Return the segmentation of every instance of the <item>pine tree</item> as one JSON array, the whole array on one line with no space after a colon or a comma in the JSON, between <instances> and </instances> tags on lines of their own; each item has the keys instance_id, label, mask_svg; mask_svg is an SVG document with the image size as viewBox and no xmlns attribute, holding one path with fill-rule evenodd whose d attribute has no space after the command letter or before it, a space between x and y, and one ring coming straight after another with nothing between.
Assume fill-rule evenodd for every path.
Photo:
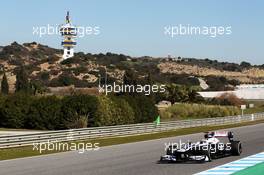
<instances>
[{"instance_id":1,"label":"pine tree","mask_svg":"<svg viewBox=\"0 0 264 175\"><path fill-rule=\"evenodd\" d=\"M9 92L9 87L6 75L4 72L3 78L1 82L1 93L4 94L8 94Z\"/></svg>"},{"instance_id":2,"label":"pine tree","mask_svg":"<svg viewBox=\"0 0 264 175\"><path fill-rule=\"evenodd\" d=\"M19 69L19 70L16 75L16 83L15 88L16 86L16 92L22 92L20 91L27 93L29 92L30 88L30 84L28 78L28 76L23 66Z\"/></svg>"}]
</instances>

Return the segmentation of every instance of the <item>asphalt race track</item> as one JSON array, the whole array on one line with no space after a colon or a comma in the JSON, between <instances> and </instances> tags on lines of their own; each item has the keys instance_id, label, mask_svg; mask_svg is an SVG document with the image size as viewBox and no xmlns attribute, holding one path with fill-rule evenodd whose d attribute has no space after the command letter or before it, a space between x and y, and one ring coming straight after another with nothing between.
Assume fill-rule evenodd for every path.
<instances>
[{"instance_id":1,"label":"asphalt race track","mask_svg":"<svg viewBox=\"0 0 264 175\"><path fill-rule=\"evenodd\" d=\"M68 152L28 158L23 158L14 160L0 161L0 174L7 175L104 175L108 174L115 175L169 175L174 174L185 175L192 174L244 157L264 151L264 124L255 125L231 129L228 130L234 131L235 135L242 141L243 147L243 152L242 156L236 157L230 157L214 160L208 163L194 163L176 164L172 163L166 164L162 164L156 163L164 152L164 142L177 142L180 138L183 141L191 140L192 141L198 141L203 137L203 133L194 134L183 136L140 142L104 147L97 151L92 151L81 154L77 152Z\"/></svg>"}]
</instances>

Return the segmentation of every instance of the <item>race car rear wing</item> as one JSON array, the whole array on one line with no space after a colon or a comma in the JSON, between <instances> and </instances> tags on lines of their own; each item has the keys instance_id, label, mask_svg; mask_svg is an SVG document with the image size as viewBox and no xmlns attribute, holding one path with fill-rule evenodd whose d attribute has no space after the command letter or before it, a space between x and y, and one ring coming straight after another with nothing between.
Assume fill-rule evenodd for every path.
<instances>
[{"instance_id":1,"label":"race car rear wing","mask_svg":"<svg viewBox=\"0 0 264 175\"><path fill-rule=\"evenodd\" d=\"M233 140L234 134L233 136L233 132L229 131L215 131L211 132L206 132L204 137L206 138L215 137L226 137L230 140Z\"/></svg>"}]
</instances>

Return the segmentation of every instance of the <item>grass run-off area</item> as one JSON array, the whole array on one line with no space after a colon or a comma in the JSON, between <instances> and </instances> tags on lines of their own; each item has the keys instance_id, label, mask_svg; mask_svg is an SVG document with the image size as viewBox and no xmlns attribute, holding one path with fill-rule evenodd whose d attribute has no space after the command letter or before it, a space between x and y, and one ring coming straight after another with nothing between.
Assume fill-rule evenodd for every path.
<instances>
[{"instance_id":1,"label":"grass run-off area","mask_svg":"<svg viewBox=\"0 0 264 175\"><path fill-rule=\"evenodd\" d=\"M255 166L252 166L242 170L235 173L233 174L236 175L263 175L264 173L264 163L258 163L260 164L256 164Z\"/></svg>"},{"instance_id":2,"label":"grass run-off area","mask_svg":"<svg viewBox=\"0 0 264 175\"><path fill-rule=\"evenodd\" d=\"M209 126L197 127L180 129L163 132L148 134L137 135L133 136L119 137L104 138L85 140L78 141L74 141L74 143L78 144L79 143L85 143L83 144L90 143L99 143L100 147L112 145L128 143L135 142L150 140L162 138L171 137L182 135L209 131L222 129L229 128L244 126L248 125L252 125L260 123L264 123L264 120L258 120L260 121L242 122L244 123L215 126ZM61 151L43 151L41 154L38 150L33 150L33 146L29 146L10 148L0 149L0 160L12 159L25 157L42 155L60 152Z\"/></svg>"}]
</instances>

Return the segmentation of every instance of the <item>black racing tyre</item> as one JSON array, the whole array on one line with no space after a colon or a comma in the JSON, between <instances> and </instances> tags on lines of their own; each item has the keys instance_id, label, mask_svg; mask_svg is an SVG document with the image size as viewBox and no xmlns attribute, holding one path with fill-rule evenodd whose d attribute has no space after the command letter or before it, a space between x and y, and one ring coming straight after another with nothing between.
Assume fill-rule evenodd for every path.
<instances>
[{"instance_id":1,"label":"black racing tyre","mask_svg":"<svg viewBox=\"0 0 264 175\"><path fill-rule=\"evenodd\" d=\"M203 151L203 155L204 155L208 158L208 162L211 162L212 160L211 152L209 148L208 150ZM204 162L206 159L205 157Z\"/></svg>"},{"instance_id":2,"label":"black racing tyre","mask_svg":"<svg viewBox=\"0 0 264 175\"><path fill-rule=\"evenodd\" d=\"M173 150L171 146L166 150L166 155L173 155L173 151L172 153Z\"/></svg>"},{"instance_id":3,"label":"black racing tyre","mask_svg":"<svg viewBox=\"0 0 264 175\"><path fill-rule=\"evenodd\" d=\"M242 145L240 141L232 141L231 144L231 151L232 155L237 156L239 156L242 152Z\"/></svg>"},{"instance_id":4,"label":"black racing tyre","mask_svg":"<svg viewBox=\"0 0 264 175\"><path fill-rule=\"evenodd\" d=\"M210 149L207 151L207 155L206 156L208 157L208 161L211 162L212 160L211 152Z\"/></svg>"}]
</instances>

